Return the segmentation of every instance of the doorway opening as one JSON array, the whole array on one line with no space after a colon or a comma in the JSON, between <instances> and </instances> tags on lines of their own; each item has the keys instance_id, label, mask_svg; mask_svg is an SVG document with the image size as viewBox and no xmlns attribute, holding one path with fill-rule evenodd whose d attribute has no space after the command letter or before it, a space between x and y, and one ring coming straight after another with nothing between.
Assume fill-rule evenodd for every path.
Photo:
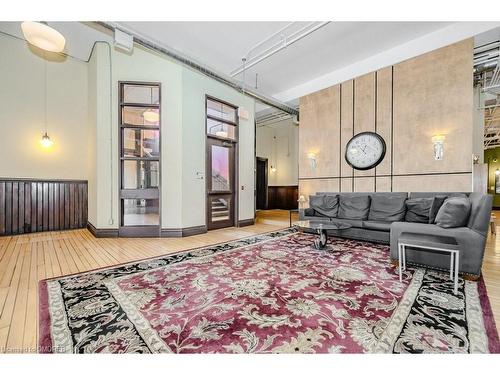
<instances>
[{"instance_id":1,"label":"doorway opening","mask_svg":"<svg viewBox=\"0 0 500 375\"><path fill-rule=\"evenodd\" d=\"M256 218L258 222L268 222L271 217L283 216L290 217L290 221L296 221L298 216L298 122L296 117L277 109L265 108L257 113L256 118L256 170L255 177L256 187L255 198Z\"/></svg>"},{"instance_id":2,"label":"doorway opening","mask_svg":"<svg viewBox=\"0 0 500 375\"><path fill-rule=\"evenodd\" d=\"M237 194L236 190L237 174L236 163L238 132L238 126L237 107L224 101L206 96L206 189L207 193L206 200L207 215L206 220L208 230L230 227L235 225L237 212Z\"/></svg>"}]
</instances>

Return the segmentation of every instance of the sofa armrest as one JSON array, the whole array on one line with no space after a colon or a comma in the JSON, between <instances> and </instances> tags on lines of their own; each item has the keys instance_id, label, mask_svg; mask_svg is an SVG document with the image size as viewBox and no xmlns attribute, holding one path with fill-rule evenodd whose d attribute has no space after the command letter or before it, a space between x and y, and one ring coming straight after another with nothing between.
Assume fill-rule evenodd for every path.
<instances>
[{"instance_id":1,"label":"sofa armrest","mask_svg":"<svg viewBox=\"0 0 500 375\"><path fill-rule=\"evenodd\" d=\"M464 272L476 275L480 274L486 242L486 238L481 234L467 227L449 228L442 228L434 224L428 224L404 222L395 222L391 224L390 241L391 259L398 259L398 239L402 232L443 236L449 236L455 238L460 248L460 272ZM437 253L420 253L409 250L408 261L423 264L432 267L441 268L445 269L449 268L449 256Z\"/></svg>"}]
</instances>

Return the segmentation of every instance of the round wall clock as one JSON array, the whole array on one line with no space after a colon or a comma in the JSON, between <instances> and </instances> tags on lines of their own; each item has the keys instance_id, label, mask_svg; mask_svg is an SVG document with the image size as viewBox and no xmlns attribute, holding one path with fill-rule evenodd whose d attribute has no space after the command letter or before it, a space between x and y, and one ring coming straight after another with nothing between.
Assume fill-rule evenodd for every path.
<instances>
[{"instance_id":1,"label":"round wall clock","mask_svg":"<svg viewBox=\"0 0 500 375\"><path fill-rule=\"evenodd\" d=\"M360 170L367 170L376 167L384 158L386 150L386 145L384 139L379 135L373 132L362 132L352 137L347 144L345 154L345 158L348 164L355 169Z\"/></svg>"}]
</instances>

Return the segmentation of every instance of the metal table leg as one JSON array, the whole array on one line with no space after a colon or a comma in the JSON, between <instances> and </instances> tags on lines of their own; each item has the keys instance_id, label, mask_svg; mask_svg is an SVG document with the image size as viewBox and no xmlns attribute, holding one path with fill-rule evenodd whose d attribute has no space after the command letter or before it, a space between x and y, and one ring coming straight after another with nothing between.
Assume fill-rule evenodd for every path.
<instances>
[{"instance_id":1,"label":"metal table leg","mask_svg":"<svg viewBox=\"0 0 500 375\"><path fill-rule=\"evenodd\" d=\"M403 244L399 244L398 242L398 258L399 274L399 278L401 283L402 281L403 261L404 255L403 255L405 250Z\"/></svg>"}]
</instances>

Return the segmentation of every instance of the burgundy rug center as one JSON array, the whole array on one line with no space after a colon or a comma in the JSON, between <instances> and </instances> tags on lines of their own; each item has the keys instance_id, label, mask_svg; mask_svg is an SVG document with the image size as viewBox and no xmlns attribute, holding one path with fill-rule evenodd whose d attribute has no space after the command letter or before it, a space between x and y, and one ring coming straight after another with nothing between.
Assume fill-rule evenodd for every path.
<instances>
[{"instance_id":1,"label":"burgundy rug center","mask_svg":"<svg viewBox=\"0 0 500 375\"><path fill-rule=\"evenodd\" d=\"M127 301L127 308L142 317L172 352L263 352L327 352L340 351L359 352L376 342L365 333L384 324L396 308L408 282L401 284L393 266L388 261L386 248L372 246L369 251L355 243L343 243L340 252L313 251L310 236L293 236L254 246L123 277L112 283L111 290L117 301Z\"/></svg>"}]
</instances>

